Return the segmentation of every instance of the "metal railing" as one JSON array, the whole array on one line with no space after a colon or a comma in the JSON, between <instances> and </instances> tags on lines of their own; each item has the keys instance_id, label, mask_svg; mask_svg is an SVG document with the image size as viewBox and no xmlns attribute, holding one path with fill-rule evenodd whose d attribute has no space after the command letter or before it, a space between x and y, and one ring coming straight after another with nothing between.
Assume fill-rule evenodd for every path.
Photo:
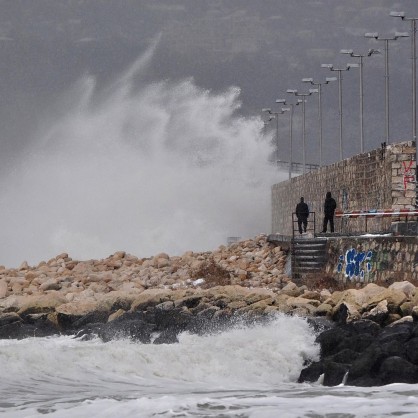
<instances>
[{"instance_id":1,"label":"metal railing","mask_svg":"<svg viewBox=\"0 0 418 418\"><path fill-rule=\"evenodd\" d=\"M374 219L393 218L404 219L407 223L410 221L417 222L418 210L410 209L401 209L397 210L393 209L372 209L374 210L362 211L344 211L346 212L338 211L335 212L335 217L342 220L355 219L359 218L364 220L364 232L368 233L368 219Z\"/></svg>"},{"instance_id":2,"label":"metal railing","mask_svg":"<svg viewBox=\"0 0 418 418\"><path fill-rule=\"evenodd\" d=\"M312 232L312 235L315 236L316 224L316 213L311 211L310 210L308 219L306 232ZM299 232L298 221L296 214L296 212L292 212L292 238L294 239L296 234L296 236L300 236Z\"/></svg>"}]
</instances>

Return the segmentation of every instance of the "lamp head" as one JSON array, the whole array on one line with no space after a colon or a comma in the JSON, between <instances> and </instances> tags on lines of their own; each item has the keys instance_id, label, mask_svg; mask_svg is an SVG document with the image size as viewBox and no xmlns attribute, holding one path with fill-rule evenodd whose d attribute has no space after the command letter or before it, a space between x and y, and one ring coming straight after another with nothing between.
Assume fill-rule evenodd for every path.
<instances>
[{"instance_id":1,"label":"lamp head","mask_svg":"<svg viewBox=\"0 0 418 418\"><path fill-rule=\"evenodd\" d=\"M326 81L327 83L335 81L337 81L337 77L326 77Z\"/></svg>"},{"instance_id":2,"label":"lamp head","mask_svg":"<svg viewBox=\"0 0 418 418\"><path fill-rule=\"evenodd\" d=\"M405 37L409 37L409 34L406 32L395 32L395 38Z\"/></svg>"},{"instance_id":3,"label":"lamp head","mask_svg":"<svg viewBox=\"0 0 418 418\"><path fill-rule=\"evenodd\" d=\"M405 12L390 11L390 16L395 17L401 17L403 20L405 17Z\"/></svg>"},{"instance_id":4,"label":"lamp head","mask_svg":"<svg viewBox=\"0 0 418 418\"><path fill-rule=\"evenodd\" d=\"M323 68L327 68L331 69L333 68L333 64L321 64L322 69Z\"/></svg>"},{"instance_id":5,"label":"lamp head","mask_svg":"<svg viewBox=\"0 0 418 418\"><path fill-rule=\"evenodd\" d=\"M347 69L354 68L359 68L359 64L357 63L348 63L347 65Z\"/></svg>"},{"instance_id":6,"label":"lamp head","mask_svg":"<svg viewBox=\"0 0 418 418\"><path fill-rule=\"evenodd\" d=\"M309 89L309 92L310 94L315 93L319 93L319 89Z\"/></svg>"},{"instance_id":7,"label":"lamp head","mask_svg":"<svg viewBox=\"0 0 418 418\"><path fill-rule=\"evenodd\" d=\"M297 90L293 89L289 89L285 92L292 94L297 94Z\"/></svg>"},{"instance_id":8,"label":"lamp head","mask_svg":"<svg viewBox=\"0 0 418 418\"><path fill-rule=\"evenodd\" d=\"M284 99L275 99L277 100L274 102L279 103L285 104L286 102L286 100Z\"/></svg>"},{"instance_id":9,"label":"lamp head","mask_svg":"<svg viewBox=\"0 0 418 418\"><path fill-rule=\"evenodd\" d=\"M382 52L378 49L369 49L368 53L366 54L369 56L373 55L374 54L379 54Z\"/></svg>"},{"instance_id":10,"label":"lamp head","mask_svg":"<svg viewBox=\"0 0 418 418\"><path fill-rule=\"evenodd\" d=\"M378 32L374 32L372 33L366 33L365 32L364 37L369 38L379 39L378 38L379 35Z\"/></svg>"},{"instance_id":11,"label":"lamp head","mask_svg":"<svg viewBox=\"0 0 418 418\"><path fill-rule=\"evenodd\" d=\"M340 53L344 54L348 54L349 55L353 54L353 50L351 49L342 49L341 48Z\"/></svg>"},{"instance_id":12,"label":"lamp head","mask_svg":"<svg viewBox=\"0 0 418 418\"><path fill-rule=\"evenodd\" d=\"M281 110L284 112L292 110L289 108L281 108Z\"/></svg>"},{"instance_id":13,"label":"lamp head","mask_svg":"<svg viewBox=\"0 0 418 418\"><path fill-rule=\"evenodd\" d=\"M263 108L262 111L265 112L271 112L271 108Z\"/></svg>"},{"instance_id":14,"label":"lamp head","mask_svg":"<svg viewBox=\"0 0 418 418\"><path fill-rule=\"evenodd\" d=\"M302 82L308 82L313 83L313 78L304 78L303 77Z\"/></svg>"}]
</instances>

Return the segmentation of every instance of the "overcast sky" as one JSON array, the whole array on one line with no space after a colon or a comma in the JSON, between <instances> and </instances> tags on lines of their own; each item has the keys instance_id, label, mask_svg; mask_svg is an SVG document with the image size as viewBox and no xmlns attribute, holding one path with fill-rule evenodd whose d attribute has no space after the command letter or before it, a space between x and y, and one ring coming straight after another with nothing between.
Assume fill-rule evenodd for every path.
<instances>
[{"instance_id":1,"label":"overcast sky","mask_svg":"<svg viewBox=\"0 0 418 418\"><path fill-rule=\"evenodd\" d=\"M313 77L319 81L334 74L320 67L321 63L345 64L348 60L338 52L343 48L353 48L362 54L370 48L383 48L383 43L367 40L363 36L365 32L374 31L390 36L395 30L408 31L410 25L388 15L391 10L403 10L410 16L418 16L418 3L414 0L393 1L387 0L257 0L77 0L2 0L0 20L0 122L2 155L8 155L25 144L38 121L60 95L85 73L93 74L100 82L105 83L137 59L152 42L160 38L152 63L146 76L147 80L194 78L197 85L218 91L233 85L241 88L242 114L257 115L262 107L273 107L276 98L285 97L287 88L305 89L300 80L304 77ZM391 127L393 140L408 139L411 129L410 40L401 40L390 45ZM384 138L384 55L365 59L365 125L366 147L373 148L380 145ZM358 133L358 70L344 74L343 89L346 155L354 154ZM324 133L331 160L338 133L337 85L324 87ZM314 98L307 107L308 132L312 143L317 131L315 116L316 104ZM286 123L283 119L281 130L286 133Z\"/></svg>"}]
</instances>

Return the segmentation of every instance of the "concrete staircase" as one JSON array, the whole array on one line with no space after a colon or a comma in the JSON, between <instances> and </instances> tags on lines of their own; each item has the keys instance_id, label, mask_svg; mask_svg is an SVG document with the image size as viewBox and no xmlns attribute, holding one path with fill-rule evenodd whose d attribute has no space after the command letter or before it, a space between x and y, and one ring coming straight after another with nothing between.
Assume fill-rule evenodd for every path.
<instances>
[{"instance_id":1,"label":"concrete staircase","mask_svg":"<svg viewBox=\"0 0 418 418\"><path fill-rule=\"evenodd\" d=\"M323 270L327 259L326 249L327 239L323 238L294 238L292 241L291 251L292 261L292 277L295 279L301 278L307 274L314 273L318 273Z\"/></svg>"}]
</instances>

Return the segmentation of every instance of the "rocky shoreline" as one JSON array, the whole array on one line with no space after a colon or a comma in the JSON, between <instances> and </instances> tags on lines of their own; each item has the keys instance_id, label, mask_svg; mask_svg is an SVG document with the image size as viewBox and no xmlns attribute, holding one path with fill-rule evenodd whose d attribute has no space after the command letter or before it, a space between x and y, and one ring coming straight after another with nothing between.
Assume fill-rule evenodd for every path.
<instances>
[{"instance_id":1,"label":"rocky shoreline","mask_svg":"<svg viewBox=\"0 0 418 418\"><path fill-rule=\"evenodd\" d=\"M325 385L335 385L345 381L349 384L361 386L379 385L396 382L418 383L418 290L410 282L396 282L388 287L370 283L361 288L338 290L338 283L330 279L319 278L299 287L284 274L288 251L269 242L264 234L256 238L220 247L212 252L195 253L189 252L175 258L163 253L150 258L138 258L120 251L103 260L75 261L65 253L34 267L24 263L17 269L0 268L0 339L70 335L85 339L100 337L104 342L117 338L127 338L144 343L177 343L179 333L186 331L199 334L218 331L238 323L250 324L261 321L269 321L276 315L297 315L308 318L318 333L317 341L321 348L321 359L306 359L306 367L301 373L299 382L313 382L322 379Z\"/></svg>"}]
</instances>

